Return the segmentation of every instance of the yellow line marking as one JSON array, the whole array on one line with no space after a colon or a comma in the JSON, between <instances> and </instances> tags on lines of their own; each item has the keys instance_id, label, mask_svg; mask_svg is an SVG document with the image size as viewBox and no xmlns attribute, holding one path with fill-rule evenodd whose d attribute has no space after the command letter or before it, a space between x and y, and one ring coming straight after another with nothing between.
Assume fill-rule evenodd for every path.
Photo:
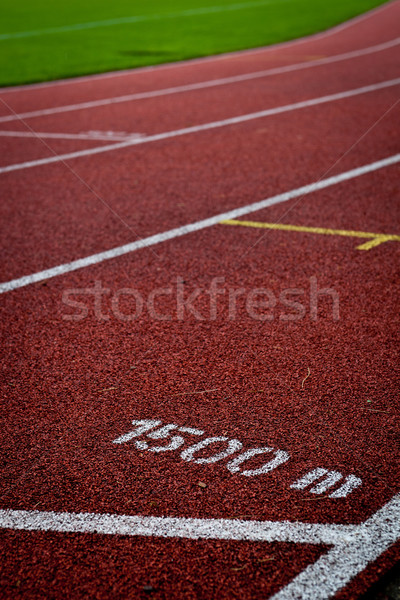
<instances>
[{"instance_id":1,"label":"yellow line marking","mask_svg":"<svg viewBox=\"0 0 400 600\"><path fill-rule=\"evenodd\" d=\"M325 235L333 235L350 237L363 238L371 240L356 247L359 250L368 250L388 241L396 241L400 242L400 235L385 234L347 230L339 230L323 228L271 223L249 221L229 220L223 220L220 224L231 225L287 231L292 231Z\"/></svg>"}]
</instances>

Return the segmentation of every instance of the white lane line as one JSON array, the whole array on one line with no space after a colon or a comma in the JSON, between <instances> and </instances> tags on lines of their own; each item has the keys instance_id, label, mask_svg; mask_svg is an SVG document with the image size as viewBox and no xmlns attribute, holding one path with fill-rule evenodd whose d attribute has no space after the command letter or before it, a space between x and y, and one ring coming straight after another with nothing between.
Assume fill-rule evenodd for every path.
<instances>
[{"instance_id":1,"label":"white lane line","mask_svg":"<svg viewBox=\"0 0 400 600\"><path fill-rule=\"evenodd\" d=\"M400 78L390 80L365 86L291 104L280 106L265 110L189 127L134 139L121 142L49 157L21 163L0 167L0 174L41 166L112 151L133 146L179 137L186 135L243 123L258 119L332 102L400 85Z\"/></svg>"},{"instance_id":2,"label":"white lane line","mask_svg":"<svg viewBox=\"0 0 400 600\"><path fill-rule=\"evenodd\" d=\"M0 88L0 94L58 86L79 84L88 82L90 83L99 79L105 79L124 76L139 75L143 73L195 65L204 63L213 62L250 55L267 53L307 42L319 40L341 32L375 16L379 13L385 11L396 3L392 0L382 5L377 7L367 12L357 16L327 30L292 40L277 43L266 46L218 54L214 55L144 67L114 71L58 80Z\"/></svg>"},{"instance_id":3,"label":"white lane line","mask_svg":"<svg viewBox=\"0 0 400 600\"><path fill-rule=\"evenodd\" d=\"M295 579L279 592L273 596L271 600L325 600L334 596L339 590L343 588L357 575L400 539L400 493L363 524L356 527L353 538L350 542L340 543L299 574Z\"/></svg>"},{"instance_id":4,"label":"white lane line","mask_svg":"<svg viewBox=\"0 0 400 600\"><path fill-rule=\"evenodd\" d=\"M170 230L121 246L45 270L0 284L0 294L86 267L93 265L145 248L216 225L222 221L235 219L246 214L260 210L326 188L400 162L400 154L392 156L342 173L328 178L248 205Z\"/></svg>"},{"instance_id":5,"label":"white lane line","mask_svg":"<svg viewBox=\"0 0 400 600\"><path fill-rule=\"evenodd\" d=\"M357 526L351 525L331 525L290 522L269 522L216 519L204 519L132 516L85 513L64 513L37 511L9 510L0 510L0 528L27 530L68 532L75 533L92 533L112 535L175 537L194 539L243 540L259 542L289 542L311 544L337 544L351 541Z\"/></svg>"},{"instance_id":6,"label":"white lane line","mask_svg":"<svg viewBox=\"0 0 400 600\"><path fill-rule=\"evenodd\" d=\"M202 7L180 11L142 15L136 15L125 17L82 23L32 30L0 34L0 41L60 33L121 25L146 22L158 20L173 19L183 17L201 16L207 14L241 10L249 8L260 7L278 2L283 0L259 0L257 1L215 6Z\"/></svg>"},{"instance_id":7,"label":"white lane line","mask_svg":"<svg viewBox=\"0 0 400 600\"><path fill-rule=\"evenodd\" d=\"M37 139L41 138L46 139L55 139L78 140L101 141L121 141L134 139L138 139L143 134L123 134L119 135L115 134L96 134L84 133L80 134L60 133L44 132L20 131L0 130L0 137L36 138Z\"/></svg>"},{"instance_id":8,"label":"white lane line","mask_svg":"<svg viewBox=\"0 0 400 600\"><path fill-rule=\"evenodd\" d=\"M279 67L222 78L145 92L124 95L60 106L8 115L0 117L0 123L8 122L21 119L25 119L69 112L134 101L205 89L244 82L321 66L364 56L392 48L400 44L400 37L387 42L373 46L312 61L307 61Z\"/></svg>"},{"instance_id":9,"label":"white lane line","mask_svg":"<svg viewBox=\"0 0 400 600\"><path fill-rule=\"evenodd\" d=\"M315 524L295 522L247 521L238 520L131 516L89 513L68 513L14 510L0 510L0 528L19 530L112 535L218 540L228 540L262 542L281 542L302 544L333 545L333 548L304 570L279 592L271 600L326 600L332 597L370 564L400 539L400 494L398 494L364 523L359 525Z\"/></svg>"}]
</instances>

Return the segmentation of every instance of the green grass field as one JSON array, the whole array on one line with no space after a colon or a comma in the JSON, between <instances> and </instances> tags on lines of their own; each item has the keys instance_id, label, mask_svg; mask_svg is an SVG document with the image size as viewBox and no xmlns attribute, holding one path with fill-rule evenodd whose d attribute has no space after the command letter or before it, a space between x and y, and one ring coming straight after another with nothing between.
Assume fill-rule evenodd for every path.
<instances>
[{"instance_id":1,"label":"green grass field","mask_svg":"<svg viewBox=\"0 0 400 600\"><path fill-rule=\"evenodd\" d=\"M383 3L382 0L285 0L173 0L75 0L1 0L0 39L0 86L47 80L162 63L270 44L295 38L323 30Z\"/></svg>"}]
</instances>

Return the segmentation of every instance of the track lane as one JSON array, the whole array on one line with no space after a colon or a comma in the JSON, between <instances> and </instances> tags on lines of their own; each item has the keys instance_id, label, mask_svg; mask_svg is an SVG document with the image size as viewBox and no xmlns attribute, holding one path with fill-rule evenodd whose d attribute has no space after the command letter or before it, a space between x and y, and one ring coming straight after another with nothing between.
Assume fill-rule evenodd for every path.
<instances>
[{"instance_id":1,"label":"track lane","mask_svg":"<svg viewBox=\"0 0 400 600\"><path fill-rule=\"evenodd\" d=\"M95 253L179 226L307 184L322 177L334 164L384 113L396 99L393 91L387 90L363 98L363 103L357 98L236 126L216 132L204 132L195 137L197 143L194 147L192 136L162 143L118 152L118 168L123 175L120 179L116 176L115 166L104 154L69 163L81 179L121 217L111 216L109 209L72 173L62 165L49 166L46 171L27 170L17 185L14 174L2 174L4 185L9 185L9 201L2 207L2 218L13 226L3 233L2 252L4 257L1 280L5 281ZM398 111L390 112L329 175L360 166L399 151L395 126ZM16 246L21 249L18 257L11 249ZM324 147L320 148L321 135L325 141Z\"/></svg>"},{"instance_id":2,"label":"track lane","mask_svg":"<svg viewBox=\"0 0 400 600\"><path fill-rule=\"evenodd\" d=\"M347 92L376 84L378 86L398 77L398 58L400 50L385 51L381 56L370 57L366 56L355 59L349 64L337 64L324 66L321 73L306 71L275 76L261 81L249 81L214 89L199 90L176 96L149 99L121 105L100 107L96 109L32 118L25 127L26 132L30 127L33 131L79 133L93 131L124 132L146 136L159 135L174 135L174 131L206 124L287 105L291 106L304 101ZM2 167L18 162L15 154L7 154ZM51 152L43 145L42 152L39 151L37 158L48 157L53 160ZM2 128L12 129L12 123L5 123ZM20 144L22 148L27 143L24 139ZM81 149L83 144L77 143L77 150ZM5 144L4 140L0 138L0 144ZM22 149L19 156L25 155ZM141 143L147 143L144 137Z\"/></svg>"},{"instance_id":3,"label":"track lane","mask_svg":"<svg viewBox=\"0 0 400 600\"><path fill-rule=\"evenodd\" d=\"M57 597L62 594L89 596L97 589L92 580L93 570L105 597L113 595L135 595L140 598L146 598L150 593L143 590L147 585L154 590L150 595L155 598L177 597L198 598L203 592L216 594L221 598L233 597L250 597L260 591L265 594L270 590L265 584L265 579L270 580L272 589L278 592L280 583L276 578L275 569L287 555L290 563L287 573L287 582L310 562L321 554L321 549L311 546L295 551L287 544L270 544L266 545L238 542L205 542L158 540L142 540L99 536L82 546L81 536L56 534L32 534L24 532L8 532L2 535L2 545L11 551L3 557L7 568L7 578L2 579L5 590L16 597L23 597L27 594L33 598L42 598L44 593ZM121 556L121 567L116 571L110 561L110 556ZM10 553L17 547L17 561L10 561ZM50 547L53 558L42 550L44 546ZM247 589L242 596L231 589ZM66 569L55 569L53 564L66 565ZM185 576L180 572L179 565L185 564ZM207 582L206 587L198 583L205 578ZM250 578L253 564L257 570Z\"/></svg>"},{"instance_id":4,"label":"track lane","mask_svg":"<svg viewBox=\"0 0 400 600\"><path fill-rule=\"evenodd\" d=\"M22 138L15 136L2 136L0 132L0 150L3 164L13 164L16 160L33 161L43 158L45 156L49 157L57 155L61 155L89 148L96 148L106 143L103 141L91 140L87 139L81 140L53 139L34 134L30 137L26 138Z\"/></svg>"}]
</instances>

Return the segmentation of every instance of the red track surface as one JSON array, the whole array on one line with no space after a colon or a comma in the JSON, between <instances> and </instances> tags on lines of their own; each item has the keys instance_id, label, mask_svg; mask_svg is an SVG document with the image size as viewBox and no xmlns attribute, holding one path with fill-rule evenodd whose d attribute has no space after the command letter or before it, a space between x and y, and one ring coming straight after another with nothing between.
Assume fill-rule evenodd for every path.
<instances>
[{"instance_id":1,"label":"red track surface","mask_svg":"<svg viewBox=\"0 0 400 600\"><path fill-rule=\"evenodd\" d=\"M390 521L379 520L381 530L355 550L348 541L250 541L246 534L224 540L212 518L235 523L271 522L274 532L285 522L318 525L360 525L390 505L400 490L398 463L398 345L399 241L388 241L366 251L356 249L368 239L217 224L203 230L2 294L2 451L0 596L10 598L265 598L280 593L279 598L356 598L398 559L399 537ZM391 87L223 127L54 163L0 172L4 199L1 208L2 282L7 282L268 198L397 154L399 84ZM398 46L345 60L205 89L0 123L0 131L79 134L95 130L153 135L313 99L395 79L398 75ZM384 43L399 35L400 2L393 3L340 29L296 43L208 60L0 92L2 116L201 82L319 59ZM244 216L238 220L400 235L398 169L396 164ZM158 516L165 534L123 535L116 530L80 533L76 523L69 533L45 524L49 510L65 516L80 513L138 516ZM1 137L4 166L102 146L105 141ZM134 442L165 446L171 439L134 438L118 445L116 439L134 429L131 421L147 419L202 430L203 437L185 432L185 445L170 451L150 452ZM240 452L263 446L281 450L289 459L270 471L249 477L225 468ZM181 452L209 436L240 440L244 449L214 463L198 464L181 457ZM314 494L311 484L300 490L290 486L317 467L342 473L341 482ZM178 538L166 517L201 519L208 532L206 539L192 531ZM315 277L319 288L331 288L338 298L340 314L333 316L331 295L320 296L315 320L310 312L310 288ZM281 318L300 311L282 304L280 293L293 288L303 290L304 316L295 320ZM256 307L256 319L246 303L252 290L266 288L277 299L275 308ZM166 288L172 289L155 300L155 311L167 318L159 319L145 307L134 319L123 318L136 310L133 293L145 299ZM350 474L363 482L345 497L330 497ZM308 570L330 556L332 543L338 550L325 579ZM267 452L240 465L241 471L258 469L274 456ZM177 312L177 296L194 294L193 311ZM378 548L386 536L394 538L372 558L359 558L369 543ZM209 290L217 277L222 290L211 315ZM194 455L204 459L226 449L227 440ZM68 298L84 303L88 314L78 321L79 308L65 305ZM106 289L96 313L93 292L96 283ZM239 289L234 315L229 313L228 292ZM345 575L328 591L336 569ZM34 526L21 524L22 514L37 520ZM305 587L293 587L296 576L307 580ZM348 577L351 564L361 563Z\"/></svg>"}]
</instances>

